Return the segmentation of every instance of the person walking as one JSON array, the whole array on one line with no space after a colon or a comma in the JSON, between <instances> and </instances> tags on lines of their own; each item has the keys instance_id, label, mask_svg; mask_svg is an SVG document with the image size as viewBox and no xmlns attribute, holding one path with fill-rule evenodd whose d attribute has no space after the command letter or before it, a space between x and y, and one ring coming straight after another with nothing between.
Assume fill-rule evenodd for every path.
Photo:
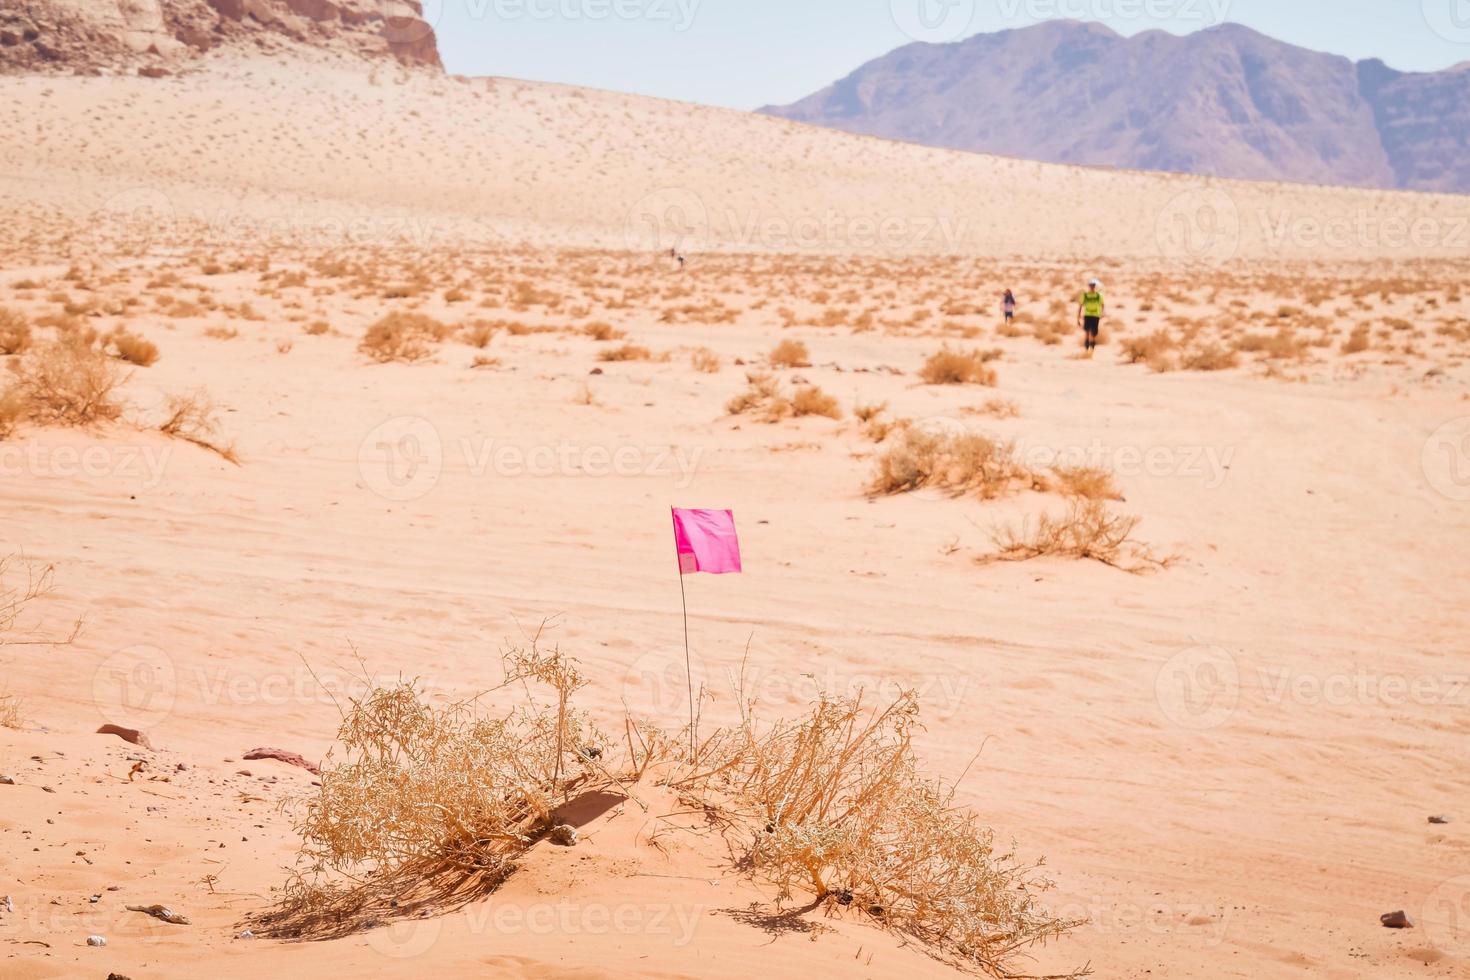
<instances>
[{"instance_id":1,"label":"person walking","mask_svg":"<svg viewBox=\"0 0 1470 980\"><path fill-rule=\"evenodd\" d=\"M1003 299L1003 310L1005 323L1009 324L1013 322L1017 306L1017 303L1012 290L1006 288Z\"/></svg>"},{"instance_id":2,"label":"person walking","mask_svg":"<svg viewBox=\"0 0 1470 980\"><path fill-rule=\"evenodd\" d=\"M1105 313L1105 304L1099 280L1093 278L1088 283L1087 290L1080 296L1077 317L1079 326L1085 331L1085 343L1086 357L1092 358L1098 343L1101 321Z\"/></svg>"}]
</instances>

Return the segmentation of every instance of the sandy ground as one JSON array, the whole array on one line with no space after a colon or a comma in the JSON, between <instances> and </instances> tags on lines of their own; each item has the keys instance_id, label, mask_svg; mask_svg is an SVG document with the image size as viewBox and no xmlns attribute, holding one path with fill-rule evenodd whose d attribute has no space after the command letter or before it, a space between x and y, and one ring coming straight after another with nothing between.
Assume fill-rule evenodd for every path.
<instances>
[{"instance_id":1,"label":"sandy ground","mask_svg":"<svg viewBox=\"0 0 1470 980\"><path fill-rule=\"evenodd\" d=\"M311 791L308 773L240 756L260 744L323 757L344 695L361 690L360 673L416 676L442 699L469 695L495 682L500 649L546 620L594 681L583 700L609 724L628 707L675 725L684 709L682 631L667 512L671 504L735 509L748 574L688 581L696 674L718 689L746 655L753 687L773 712L798 712L817 691L918 689L926 704L925 759L952 779L977 755L961 796L1025 856L1047 857L1054 911L1091 920L1030 964L1040 974L1090 965L1104 977L1470 977L1470 713L1465 560L1470 384L1454 227L1465 199L1245 185L1081 171L874 143L721 112L505 81L399 80L221 64L215 74L176 79L7 80L0 201L15 235L4 254L5 303L36 319L71 302L98 329L123 323L159 344L163 358L127 381L128 422L87 430L27 427L3 444L2 549L56 565L57 589L27 619L55 633L86 619L71 647L6 647L0 690L23 699L23 731L0 730L0 865L0 972L7 976L650 976L947 975L951 967L853 918L772 918L772 889L740 878L693 834L664 853L639 840L649 817L632 805L588 818L579 849L540 850L488 905L314 945L233 938L282 881L296 844L282 801ZM931 492L869 497L876 446L850 412L883 401L893 417L974 429L1111 470L1147 545L1179 560L1139 577L1094 563L981 564L994 526L1060 506L1052 494L983 501ZM1234 339L1219 310L1250 329L1323 339L1284 361L1247 351L1232 370L1153 372L1122 357L1123 341L1171 326ZM848 416L765 423L724 410L777 340L805 341L813 366L777 372L833 394ZM413 308L453 323L501 322L486 350L450 340L425 363L374 365L355 349L365 328L387 310ZM242 465L152 431L167 394L207 390ZM1082 361L1068 327L1071 282L1100 269L1119 320L1097 360ZM917 370L945 342L999 349L997 388L922 385ZM1180 249L1164 229L1181 193L1236 208L1239 230ZM1431 223L1417 245L1356 229L1337 245L1307 242L1301 223L1369 214ZM652 351L652 360L605 362L582 326L601 319ZM1014 282L1032 321L1018 337L999 330L993 296ZM934 246L915 223L926 214L970 219L973 233ZM123 906L160 901L189 913L192 926L165 926ZM895 220L896 239L855 243L852 217ZM153 752L89 733L107 722L145 729ZM751 242L730 234L732 212L774 221ZM782 238L805 217L837 212L810 241ZM651 254L673 243L693 257L683 274ZM1270 241L1257 218L1282 213L1296 230ZM1408 909L1419 928L1383 930L1380 913ZM1374 340L1365 353L1340 349L1362 321ZM690 367L700 347L722 358L713 374ZM733 710L728 695L707 708L713 724ZM368 271L331 274L344 255Z\"/></svg>"}]
</instances>

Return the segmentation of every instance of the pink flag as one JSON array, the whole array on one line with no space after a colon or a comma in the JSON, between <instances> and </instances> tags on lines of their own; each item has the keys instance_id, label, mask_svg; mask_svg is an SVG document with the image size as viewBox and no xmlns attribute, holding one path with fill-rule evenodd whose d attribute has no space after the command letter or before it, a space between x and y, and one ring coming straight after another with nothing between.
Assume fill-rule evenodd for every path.
<instances>
[{"instance_id":1,"label":"pink flag","mask_svg":"<svg viewBox=\"0 0 1470 980\"><path fill-rule=\"evenodd\" d=\"M742 572L741 558L733 513L728 510L675 509L673 513L674 532L681 575L699 573L722 574Z\"/></svg>"}]
</instances>

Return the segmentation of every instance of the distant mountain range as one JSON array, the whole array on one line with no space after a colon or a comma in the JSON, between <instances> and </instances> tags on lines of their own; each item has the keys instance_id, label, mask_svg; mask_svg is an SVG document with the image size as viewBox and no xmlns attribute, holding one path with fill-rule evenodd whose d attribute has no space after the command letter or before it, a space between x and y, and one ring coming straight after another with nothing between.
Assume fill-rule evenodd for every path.
<instances>
[{"instance_id":1,"label":"distant mountain range","mask_svg":"<svg viewBox=\"0 0 1470 980\"><path fill-rule=\"evenodd\" d=\"M828 88L789 106L762 108L764 114L837 129L941 147L1054 162L1242 178L1427 191L1470 192L1470 63L1436 73L1402 73L1377 60L1358 62L1277 41L1239 25L1223 25L1183 37L1153 30L1127 39L1101 25L1059 21L942 44L913 43L866 64Z\"/></svg>"}]
</instances>

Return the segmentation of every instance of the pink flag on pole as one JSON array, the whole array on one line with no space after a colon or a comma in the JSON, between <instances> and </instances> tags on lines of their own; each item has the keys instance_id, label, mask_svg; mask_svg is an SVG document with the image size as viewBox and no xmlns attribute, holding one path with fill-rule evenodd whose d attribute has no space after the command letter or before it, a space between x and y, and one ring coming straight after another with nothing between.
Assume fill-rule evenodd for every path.
<instances>
[{"instance_id":1,"label":"pink flag on pole","mask_svg":"<svg viewBox=\"0 0 1470 980\"><path fill-rule=\"evenodd\" d=\"M738 538L732 511L727 510L675 509L672 511L676 545L681 575L700 573L718 574L741 573L742 569Z\"/></svg>"}]
</instances>

